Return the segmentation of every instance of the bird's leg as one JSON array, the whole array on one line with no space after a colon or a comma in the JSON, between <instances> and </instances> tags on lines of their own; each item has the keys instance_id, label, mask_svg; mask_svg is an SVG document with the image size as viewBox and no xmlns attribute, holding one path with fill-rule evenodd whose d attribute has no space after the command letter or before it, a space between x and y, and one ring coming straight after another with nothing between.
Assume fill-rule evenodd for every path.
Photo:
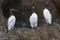
<instances>
[{"instance_id":1,"label":"bird's leg","mask_svg":"<svg viewBox=\"0 0 60 40\"><path fill-rule=\"evenodd\" d=\"M49 20L49 24L52 24L52 22L50 18Z\"/></svg>"},{"instance_id":2,"label":"bird's leg","mask_svg":"<svg viewBox=\"0 0 60 40\"><path fill-rule=\"evenodd\" d=\"M35 25L31 24L31 28L35 27L33 26Z\"/></svg>"},{"instance_id":3,"label":"bird's leg","mask_svg":"<svg viewBox=\"0 0 60 40\"><path fill-rule=\"evenodd\" d=\"M33 29L36 29L37 31L37 21L34 25Z\"/></svg>"},{"instance_id":4,"label":"bird's leg","mask_svg":"<svg viewBox=\"0 0 60 40\"><path fill-rule=\"evenodd\" d=\"M48 24L48 20L46 20L47 25Z\"/></svg>"},{"instance_id":5,"label":"bird's leg","mask_svg":"<svg viewBox=\"0 0 60 40\"><path fill-rule=\"evenodd\" d=\"M46 22L48 25L48 20L46 18Z\"/></svg>"},{"instance_id":6,"label":"bird's leg","mask_svg":"<svg viewBox=\"0 0 60 40\"><path fill-rule=\"evenodd\" d=\"M35 27L37 27L37 21L35 24Z\"/></svg>"},{"instance_id":7,"label":"bird's leg","mask_svg":"<svg viewBox=\"0 0 60 40\"><path fill-rule=\"evenodd\" d=\"M48 20L46 19L44 20L46 21L45 25L48 25Z\"/></svg>"}]
</instances>

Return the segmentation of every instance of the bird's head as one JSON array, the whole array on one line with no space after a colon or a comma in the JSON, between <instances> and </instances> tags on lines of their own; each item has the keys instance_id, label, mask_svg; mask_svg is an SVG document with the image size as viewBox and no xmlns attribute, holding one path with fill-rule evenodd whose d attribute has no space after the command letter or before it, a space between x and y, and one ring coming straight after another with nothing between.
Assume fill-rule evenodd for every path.
<instances>
[{"instance_id":1,"label":"bird's head","mask_svg":"<svg viewBox=\"0 0 60 40\"><path fill-rule=\"evenodd\" d=\"M48 5L48 2L45 3Z\"/></svg>"},{"instance_id":2,"label":"bird's head","mask_svg":"<svg viewBox=\"0 0 60 40\"><path fill-rule=\"evenodd\" d=\"M32 9L35 9L34 5L33 7L32 5Z\"/></svg>"},{"instance_id":3,"label":"bird's head","mask_svg":"<svg viewBox=\"0 0 60 40\"><path fill-rule=\"evenodd\" d=\"M48 7L49 3L50 2L46 2L45 5L46 9Z\"/></svg>"},{"instance_id":4,"label":"bird's head","mask_svg":"<svg viewBox=\"0 0 60 40\"><path fill-rule=\"evenodd\" d=\"M15 9L10 9L10 15L12 15L16 13L17 12L19 11Z\"/></svg>"},{"instance_id":5,"label":"bird's head","mask_svg":"<svg viewBox=\"0 0 60 40\"><path fill-rule=\"evenodd\" d=\"M46 6L47 5L50 3L46 2Z\"/></svg>"},{"instance_id":6,"label":"bird's head","mask_svg":"<svg viewBox=\"0 0 60 40\"><path fill-rule=\"evenodd\" d=\"M32 12L35 12L35 6L32 6Z\"/></svg>"}]
</instances>

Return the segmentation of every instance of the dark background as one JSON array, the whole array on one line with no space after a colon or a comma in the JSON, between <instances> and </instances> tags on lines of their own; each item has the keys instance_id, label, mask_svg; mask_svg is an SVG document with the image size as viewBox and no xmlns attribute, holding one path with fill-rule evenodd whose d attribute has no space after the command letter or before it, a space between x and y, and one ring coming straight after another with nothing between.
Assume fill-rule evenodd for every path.
<instances>
[{"instance_id":1,"label":"dark background","mask_svg":"<svg viewBox=\"0 0 60 40\"><path fill-rule=\"evenodd\" d=\"M0 40L60 40L60 25L59 24L60 24L60 0L0 0ZM19 10L19 12L12 13L16 16L16 19L17 19L15 27L18 27L18 28L13 28L13 31L10 31L8 33L6 33L7 32L7 20L8 20L10 13L9 11L12 8ZM35 6L35 11L38 14L38 17L39 17L38 19L39 19L38 27L36 29L29 29L29 27L31 27L29 23L29 18L32 13L33 10L32 10L32 6L34 5ZM51 13L53 18L52 18L52 21L54 21L52 25L46 25L43 23L44 21L43 21L44 20L44 17L43 17L43 9L46 7L46 2L48 2L48 6L47 7L50 10ZM28 27L28 28L19 28L19 27ZM42 26L40 26L42 24ZM18 29L19 28L19 29Z\"/></svg>"}]
</instances>

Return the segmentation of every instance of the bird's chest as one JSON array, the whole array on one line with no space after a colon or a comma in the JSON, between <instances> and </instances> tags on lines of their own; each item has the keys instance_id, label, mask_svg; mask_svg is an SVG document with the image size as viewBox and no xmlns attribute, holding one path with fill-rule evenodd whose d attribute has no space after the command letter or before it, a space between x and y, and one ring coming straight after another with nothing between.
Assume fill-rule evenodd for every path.
<instances>
[{"instance_id":1,"label":"bird's chest","mask_svg":"<svg viewBox=\"0 0 60 40\"><path fill-rule=\"evenodd\" d=\"M11 18L10 20L9 18L9 23L15 22L15 18Z\"/></svg>"},{"instance_id":2,"label":"bird's chest","mask_svg":"<svg viewBox=\"0 0 60 40\"><path fill-rule=\"evenodd\" d=\"M31 20L36 20L37 18L37 16L33 16L35 15L31 16Z\"/></svg>"}]
</instances>

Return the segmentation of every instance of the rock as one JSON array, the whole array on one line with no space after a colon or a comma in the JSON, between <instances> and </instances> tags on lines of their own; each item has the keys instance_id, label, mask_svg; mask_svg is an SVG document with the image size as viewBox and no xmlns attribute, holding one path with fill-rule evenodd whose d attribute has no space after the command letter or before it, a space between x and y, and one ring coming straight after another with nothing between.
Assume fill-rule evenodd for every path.
<instances>
[{"instance_id":1,"label":"rock","mask_svg":"<svg viewBox=\"0 0 60 40\"><path fill-rule=\"evenodd\" d=\"M19 13L16 13L16 15L14 14L17 18L17 20L24 22L26 22L24 21L28 22L29 18L32 13L32 5L36 6L35 7L35 11L38 15L39 16L39 20L44 18L42 12L43 14L43 10L45 7L45 3L48 2L49 3L48 8L50 11L54 19L56 19L58 15L57 13L57 9L54 3L50 0L34 0L36 1L32 0L19 0L21 1L15 0L8 0L4 1L4 3L2 4L2 8L4 13L3 13L5 18L8 18L9 16L9 9L12 8L16 9L20 11ZM18 5L17 6L17 4L18 4ZM7 9L6 10L6 8L7 8ZM6 15L7 15L7 16L6 17Z\"/></svg>"},{"instance_id":2,"label":"rock","mask_svg":"<svg viewBox=\"0 0 60 40\"><path fill-rule=\"evenodd\" d=\"M6 32L6 22L4 18L2 9L0 7L0 31L5 32Z\"/></svg>"},{"instance_id":3,"label":"rock","mask_svg":"<svg viewBox=\"0 0 60 40\"><path fill-rule=\"evenodd\" d=\"M60 30L59 32L60 26L58 26L55 24L52 25L43 25L41 28L40 26L36 28L38 29L30 29L26 28L18 29L14 30L14 31L7 35L7 34L3 34L6 36L1 37L3 38L0 37L2 40L60 40ZM3 35L2 33L1 36L2 35ZM3 32L0 32L1 33Z\"/></svg>"},{"instance_id":4,"label":"rock","mask_svg":"<svg viewBox=\"0 0 60 40\"><path fill-rule=\"evenodd\" d=\"M35 10L39 17L40 22L42 19L45 19L43 18L43 14L42 14L43 9L45 8L45 3L48 1L49 2L48 9L49 9L53 17L53 19L57 19L58 20L59 19L58 17L60 16L58 10L60 10L60 8L59 8L59 3L60 1L56 1L56 0L35 0L34 2L33 0L20 0L19 2L18 0L5 0L4 3L2 4L2 9L0 9L0 40L60 40L60 25L58 24L57 23L59 23L59 21L57 21L57 23L54 23L52 25L46 25L45 24L41 22L42 24L39 23L38 25L39 25L36 29L29 29L29 28L19 28L19 29L13 29L13 31L10 31L10 32L6 33L7 28L6 28L7 26L6 26L7 20L4 19L4 17L7 18L9 17L9 10L10 8L14 8L20 11L19 13L16 13L16 15L14 14L17 17L17 21L19 22L20 20L23 27L27 26L27 24L29 24L29 16L32 14L32 5L34 4L35 7ZM3 9L3 13L2 13L2 9ZM26 22L26 24L22 24ZM17 24L20 24L20 23L17 23ZM10 4L12 4L11 6ZM5 15L3 16L3 14ZM43 20L45 22L45 20ZM20 25L19 27L21 27ZM17 4L19 4L17 5ZM44 24L42 25L42 24ZM41 26L40 26L41 25Z\"/></svg>"}]
</instances>

